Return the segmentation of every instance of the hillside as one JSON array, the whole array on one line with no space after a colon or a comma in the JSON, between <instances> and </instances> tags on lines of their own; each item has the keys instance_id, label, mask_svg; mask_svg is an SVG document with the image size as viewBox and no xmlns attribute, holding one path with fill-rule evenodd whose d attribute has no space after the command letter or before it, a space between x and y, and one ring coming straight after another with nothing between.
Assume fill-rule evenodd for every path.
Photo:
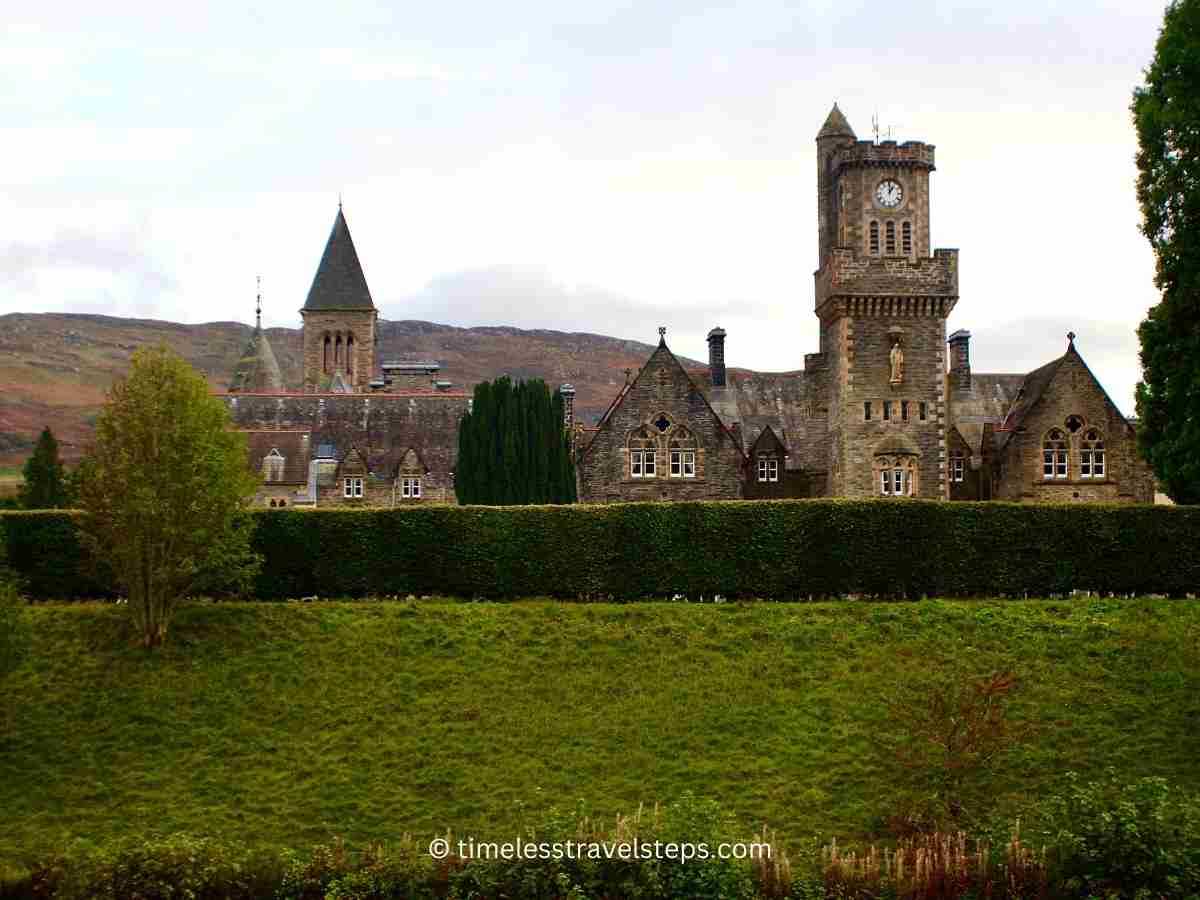
<instances>
[{"instance_id":1,"label":"hillside","mask_svg":"<svg viewBox=\"0 0 1200 900\"><path fill-rule=\"evenodd\" d=\"M928 697L956 673L1017 672L1013 716L1034 729L1027 745L1001 758L993 775L978 785L970 809L1015 817L1069 769L1094 778L1111 765L1123 776L1162 775L1184 790L1200 789L1200 607L1183 602L1080 599L1070 602L763 604L461 604L446 602L193 605L182 610L167 648L150 656L130 645L125 610L106 605L38 606L27 611L35 633L31 653L4 685L15 702L0 750L0 803L6 822L2 856L23 857L81 836L96 839L144 832L185 830L263 845L303 846L339 833L353 840L454 832L489 840L510 839L523 821L582 801L604 816L691 792L720 801L752 832L766 822L788 842L813 834L856 836L879 833L916 783L887 745L905 735L891 713Z\"/></svg>"},{"instance_id":2,"label":"hillside","mask_svg":"<svg viewBox=\"0 0 1200 900\"><path fill-rule=\"evenodd\" d=\"M229 322L190 325L90 315L46 314L13 314L0 316L0 465L22 462L43 426L49 425L58 436L68 459L78 458L89 437L94 417L112 380L124 372L133 349L163 340L207 376L215 389L225 389L234 365L251 332L250 326ZM551 386L570 381L577 388L577 410L586 421L600 416L624 380L623 369L641 367L654 348L648 345L594 334L523 330L505 327L460 328L417 321L380 321L378 360L409 358L432 359L442 363L442 377L468 389L480 381L508 374L517 378L543 377ZM274 328L266 330L288 385L301 382L301 330ZM685 365L702 370L702 363L684 359Z\"/></svg>"}]
</instances>

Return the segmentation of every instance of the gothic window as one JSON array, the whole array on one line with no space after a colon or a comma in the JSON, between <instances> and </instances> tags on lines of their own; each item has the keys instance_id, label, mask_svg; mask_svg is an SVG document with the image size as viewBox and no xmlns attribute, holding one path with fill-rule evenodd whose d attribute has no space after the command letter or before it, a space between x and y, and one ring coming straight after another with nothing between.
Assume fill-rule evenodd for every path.
<instances>
[{"instance_id":1,"label":"gothic window","mask_svg":"<svg viewBox=\"0 0 1200 900\"><path fill-rule=\"evenodd\" d=\"M364 479L360 476L348 476L343 479L343 496L346 498L362 498L364 489Z\"/></svg>"},{"instance_id":2,"label":"gothic window","mask_svg":"<svg viewBox=\"0 0 1200 900\"><path fill-rule=\"evenodd\" d=\"M332 340L330 335L327 332L324 336L323 347L323 357L322 370L324 374L329 374L331 370L331 350Z\"/></svg>"},{"instance_id":3,"label":"gothic window","mask_svg":"<svg viewBox=\"0 0 1200 900\"><path fill-rule=\"evenodd\" d=\"M875 459L876 474L880 495L885 496L915 496L917 488L917 473L915 460L910 457L903 456L893 457L882 456Z\"/></svg>"},{"instance_id":4,"label":"gothic window","mask_svg":"<svg viewBox=\"0 0 1200 900\"><path fill-rule=\"evenodd\" d=\"M1074 434L1082 428L1084 424L1082 417L1075 415L1070 415L1066 420L1065 425L1068 431L1072 434Z\"/></svg>"},{"instance_id":5,"label":"gothic window","mask_svg":"<svg viewBox=\"0 0 1200 900\"><path fill-rule=\"evenodd\" d=\"M894 221L887 221L885 228L886 242L885 246L887 255L895 255L896 251L896 230Z\"/></svg>"},{"instance_id":6,"label":"gothic window","mask_svg":"<svg viewBox=\"0 0 1200 900\"><path fill-rule=\"evenodd\" d=\"M354 339L352 335L348 335L346 341L346 370L348 374L353 374L354 368L354 358L353 354L354 346Z\"/></svg>"},{"instance_id":7,"label":"gothic window","mask_svg":"<svg viewBox=\"0 0 1200 900\"><path fill-rule=\"evenodd\" d=\"M401 476L401 498L419 499L421 496L421 478L418 476Z\"/></svg>"},{"instance_id":8,"label":"gothic window","mask_svg":"<svg viewBox=\"0 0 1200 900\"><path fill-rule=\"evenodd\" d=\"M696 442L694 438L686 428L680 426L672 433L669 444L669 475L673 478L694 478L696 471Z\"/></svg>"},{"instance_id":9,"label":"gothic window","mask_svg":"<svg viewBox=\"0 0 1200 900\"><path fill-rule=\"evenodd\" d=\"M1084 436L1080 452L1080 478L1105 478L1105 455L1103 437L1097 429L1089 429Z\"/></svg>"},{"instance_id":10,"label":"gothic window","mask_svg":"<svg viewBox=\"0 0 1200 900\"><path fill-rule=\"evenodd\" d=\"M773 454L763 454L758 457L757 462L757 479L759 483L774 482L778 482L779 478L779 461Z\"/></svg>"},{"instance_id":11,"label":"gothic window","mask_svg":"<svg viewBox=\"0 0 1200 900\"><path fill-rule=\"evenodd\" d=\"M900 401L901 419L903 421L909 421L909 401L905 400Z\"/></svg>"},{"instance_id":12,"label":"gothic window","mask_svg":"<svg viewBox=\"0 0 1200 900\"><path fill-rule=\"evenodd\" d=\"M644 426L631 433L627 443L629 450L630 468L629 473L631 478L656 478L656 439L648 427Z\"/></svg>"},{"instance_id":13,"label":"gothic window","mask_svg":"<svg viewBox=\"0 0 1200 900\"><path fill-rule=\"evenodd\" d=\"M902 251L904 255L909 256L912 254L912 227L911 222L904 221L901 228L902 244Z\"/></svg>"},{"instance_id":14,"label":"gothic window","mask_svg":"<svg viewBox=\"0 0 1200 900\"><path fill-rule=\"evenodd\" d=\"M275 499L270 499L269 504L270 508L276 508L277 504Z\"/></svg>"},{"instance_id":15,"label":"gothic window","mask_svg":"<svg viewBox=\"0 0 1200 900\"><path fill-rule=\"evenodd\" d=\"M889 399L882 402L883 410L882 417L884 421L891 421L892 402Z\"/></svg>"},{"instance_id":16,"label":"gothic window","mask_svg":"<svg viewBox=\"0 0 1200 900\"><path fill-rule=\"evenodd\" d=\"M1067 460L1067 447L1066 436L1058 429L1053 429L1047 434L1043 444L1043 478L1047 480L1067 478L1068 469Z\"/></svg>"},{"instance_id":17,"label":"gothic window","mask_svg":"<svg viewBox=\"0 0 1200 900\"><path fill-rule=\"evenodd\" d=\"M334 344L334 364L335 368L341 370L343 363L343 342L341 334L339 332L336 336Z\"/></svg>"},{"instance_id":18,"label":"gothic window","mask_svg":"<svg viewBox=\"0 0 1200 900\"><path fill-rule=\"evenodd\" d=\"M965 454L960 450L954 450L951 456L951 480L954 482L963 482L965 475Z\"/></svg>"},{"instance_id":19,"label":"gothic window","mask_svg":"<svg viewBox=\"0 0 1200 900\"><path fill-rule=\"evenodd\" d=\"M875 221L871 221L869 227L869 251L871 255L878 256L880 251L879 223Z\"/></svg>"},{"instance_id":20,"label":"gothic window","mask_svg":"<svg viewBox=\"0 0 1200 900\"><path fill-rule=\"evenodd\" d=\"M864 420L869 422L872 418L872 405L871 401L864 401Z\"/></svg>"}]
</instances>

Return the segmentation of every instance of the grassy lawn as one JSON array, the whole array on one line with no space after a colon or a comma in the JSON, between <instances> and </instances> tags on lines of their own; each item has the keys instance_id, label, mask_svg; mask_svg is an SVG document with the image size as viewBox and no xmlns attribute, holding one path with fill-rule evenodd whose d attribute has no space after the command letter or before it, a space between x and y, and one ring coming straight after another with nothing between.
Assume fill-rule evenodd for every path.
<instances>
[{"instance_id":1,"label":"grassy lawn","mask_svg":"<svg viewBox=\"0 0 1200 900\"><path fill-rule=\"evenodd\" d=\"M23 466L0 466L0 499L11 496L16 496L24 482L23 475Z\"/></svg>"},{"instance_id":2,"label":"grassy lawn","mask_svg":"<svg viewBox=\"0 0 1200 900\"><path fill-rule=\"evenodd\" d=\"M1016 815L1067 769L1098 776L1109 765L1130 776L1161 773L1188 790L1200 790L1200 606L1187 601L1075 601L685 605L458 604L452 603L195 605L180 612L168 648L150 655L131 647L125 611L108 605L44 606L29 610L34 635L30 655L4 686L14 704L0 749L0 809L5 810L0 855L19 859L79 836L95 839L154 830L190 830L266 845L304 846L337 832L353 840L453 831L485 839L509 839L523 818L583 800L598 814L624 812L689 791L718 800L752 831L767 823L787 841L811 834L865 836L882 830L908 775L879 741L898 732L889 712L905 696L921 696L944 671L1014 669L1020 680L1013 713L1038 728L1030 743L1005 757L984 789L1001 813Z\"/></svg>"}]
</instances>

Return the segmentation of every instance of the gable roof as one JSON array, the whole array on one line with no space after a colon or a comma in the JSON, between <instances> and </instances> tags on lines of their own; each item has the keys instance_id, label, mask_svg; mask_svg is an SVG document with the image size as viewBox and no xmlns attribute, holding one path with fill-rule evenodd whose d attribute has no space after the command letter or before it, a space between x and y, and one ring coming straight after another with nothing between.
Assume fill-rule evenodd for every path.
<instances>
[{"instance_id":1,"label":"gable roof","mask_svg":"<svg viewBox=\"0 0 1200 900\"><path fill-rule=\"evenodd\" d=\"M1003 444L1007 444L1013 433L1020 429L1025 419L1041 399L1048 386L1052 383L1063 363L1073 355L1098 389L1099 389L1107 404L1123 421L1127 421L1102 385L1079 353L1074 344L1074 335L1071 334L1066 354L1030 372L1025 378L1021 390L1001 427Z\"/></svg>"},{"instance_id":2,"label":"gable roof","mask_svg":"<svg viewBox=\"0 0 1200 900\"><path fill-rule=\"evenodd\" d=\"M375 308L342 210L340 205L335 221L305 303L303 310L369 310Z\"/></svg>"},{"instance_id":3,"label":"gable roof","mask_svg":"<svg viewBox=\"0 0 1200 900\"><path fill-rule=\"evenodd\" d=\"M597 424L596 430L591 439L581 452L581 457L589 452L599 434L607 427L612 415L622 404L629 393L656 361L661 359L664 365L674 365L685 377L691 390L698 395L719 426L730 436L732 444L744 463L747 458L745 451L738 440L734 439L731 427L724 422L713 406L705 392L701 390L691 376L667 346L665 338L660 336L659 344L646 362L631 381L622 387Z\"/></svg>"},{"instance_id":4,"label":"gable roof","mask_svg":"<svg viewBox=\"0 0 1200 900\"><path fill-rule=\"evenodd\" d=\"M275 449L285 460L280 477L269 481L264 478L264 483L275 484L304 484L308 478L311 429L280 430L245 430L250 468L261 477L263 473L263 461Z\"/></svg>"}]
</instances>

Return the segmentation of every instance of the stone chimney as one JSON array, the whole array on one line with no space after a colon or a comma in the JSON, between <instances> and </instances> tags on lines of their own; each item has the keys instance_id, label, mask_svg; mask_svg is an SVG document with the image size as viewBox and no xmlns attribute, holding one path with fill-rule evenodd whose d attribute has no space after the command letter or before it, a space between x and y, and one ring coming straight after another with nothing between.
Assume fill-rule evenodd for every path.
<instances>
[{"instance_id":1,"label":"stone chimney","mask_svg":"<svg viewBox=\"0 0 1200 900\"><path fill-rule=\"evenodd\" d=\"M955 376L962 388L969 388L971 372L969 350L970 332L964 329L960 329L949 336L948 340L950 361L950 373Z\"/></svg>"},{"instance_id":2,"label":"stone chimney","mask_svg":"<svg viewBox=\"0 0 1200 900\"><path fill-rule=\"evenodd\" d=\"M572 384L565 383L560 385L559 391L563 398L564 404L564 419L563 426L568 430L573 429L574 421L574 402L576 391Z\"/></svg>"},{"instance_id":3,"label":"stone chimney","mask_svg":"<svg viewBox=\"0 0 1200 900\"><path fill-rule=\"evenodd\" d=\"M718 326L713 328L708 334L707 339L709 347L709 362L711 382L713 387L722 387L726 385L726 374L724 348L726 333L724 329Z\"/></svg>"}]
</instances>

